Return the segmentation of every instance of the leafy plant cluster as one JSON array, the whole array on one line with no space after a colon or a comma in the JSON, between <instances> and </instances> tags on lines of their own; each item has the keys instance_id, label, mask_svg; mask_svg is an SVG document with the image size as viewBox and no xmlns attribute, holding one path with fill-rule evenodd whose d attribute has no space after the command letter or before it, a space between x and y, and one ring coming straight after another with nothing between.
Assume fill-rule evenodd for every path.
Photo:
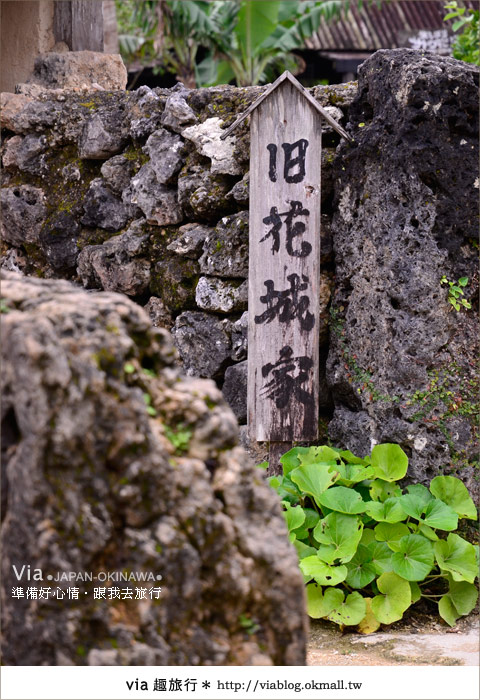
<instances>
[{"instance_id":1,"label":"leafy plant cluster","mask_svg":"<svg viewBox=\"0 0 480 700\"><path fill-rule=\"evenodd\" d=\"M397 444L380 444L373 448L371 455L361 459L348 451L326 446L296 447L282 456L283 475L270 477L269 482L281 497L290 538L297 551L306 586L307 610L311 618L325 618L342 626L357 626L362 633L372 633L382 624L390 624L400 619L409 607L422 598L437 604L440 616L452 627L460 616L473 611L479 592L474 584L478 571L478 548L456 534L459 518L477 519L476 508L463 483L453 476L437 476L431 481L429 489L420 484L409 485L404 490L396 483L407 474L408 457Z\"/></svg>"},{"instance_id":2,"label":"leafy plant cluster","mask_svg":"<svg viewBox=\"0 0 480 700\"><path fill-rule=\"evenodd\" d=\"M453 32L459 32L456 37L452 49L454 58L479 65L480 63L480 33L479 28L480 10L472 10L462 6L459 6L457 0L452 0L443 7L449 12L444 16L444 21L455 20L452 25Z\"/></svg>"},{"instance_id":3,"label":"leafy plant cluster","mask_svg":"<svg viewBox=\"0 0 480 700\"><path fill-rule=\"evenodd\" d=\"M463 298L464 294L464 289L468 284L468 277L461 277L456 283L449 281L445 275L440 280L441 285L448 284L449 287L448 292L448 301L458 312L462 306L466 309L471 309L471 305L467 300Z\"/></svg>"},{"instance_id":4,"label":"leafy plant cluster","mask_svg":"<svg viewBox=\"0 0 480 700\"><path fill-rule=\"evenodd\" d=\"M349 0L194 0L145 0L139 3L132 0L116 0L120 48L123 57L128 64L153 65L156 71L170 70L189 87L227 83L235 79L237 86L255 85L267 82L286 69L296 72L303 69L302 60L292 52L296 49L305 47L305 42L319 27L322 20L329 20L348 10ZM357 5L362 6L362 0L357 0Z\"/></svg>"}]
</instances>

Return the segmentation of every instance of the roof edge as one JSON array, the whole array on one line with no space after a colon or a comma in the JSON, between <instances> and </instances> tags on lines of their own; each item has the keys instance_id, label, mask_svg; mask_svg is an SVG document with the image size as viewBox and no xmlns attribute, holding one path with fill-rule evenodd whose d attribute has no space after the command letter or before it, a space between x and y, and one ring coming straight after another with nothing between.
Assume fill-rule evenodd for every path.
<instances>
[{"instance_id":1,"label":"roof edge","mask_svg":"<svg viewBox=\"0 0 480 700\"><path fill-rule=\"evenodd\" d=\"M349 142L354 141L347 133L310 94L290 72L287 70L272 83L235 121L232 125L225 130L220 137L222 140L229 136L240 123L248 116L271 94L283 83L288 80L317 111L333 129Z\"/></svg>"}]
</instances>

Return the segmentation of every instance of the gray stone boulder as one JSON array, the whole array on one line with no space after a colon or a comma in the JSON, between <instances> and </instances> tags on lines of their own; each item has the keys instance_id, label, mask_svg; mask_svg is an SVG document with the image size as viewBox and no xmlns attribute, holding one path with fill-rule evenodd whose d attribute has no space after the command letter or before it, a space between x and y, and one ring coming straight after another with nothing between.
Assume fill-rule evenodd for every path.
<instances>
[{"instance_id":1,"label":"gray stone boulder","mask_svg":"<svg viewBox=\"0 0 480 700\"><path fill-rule=\"evenodd\" d=\"M232 198L236 202L244 209L249 203L249 184L250 182L249 173L246 173L240 181L236 183L232 189L227 195L228 198Z\"/></svg>"},{"instance_id":2,"label":"gray stone boulder","mask_svg":"<svg viewBox=\"0 0 480 700\"><path fill-rule=\"evenodd\" d=\"M170 329L174 323L171 315L162 300L158 297L152 296L144 307L149 316L153 326L163 328Z\"/></svg>"},{"instance_id":3,"label":"gray stone boulder","mask_svg":"<svg viewBox=\"0 0 480 700\"><path fill-rule=\"evenodd\" d=\"M125 233L113 237L101 245L85 246L78 256L78 273L85 287L120 292L133 296L140 295L147 290L150 280L150 268L151 264L148 255L149 249L148 245L149 235L143 232L142 224L145 220L138 220L132 224Z\"/></svg>"},{"instance_id":4,"label":"gray stone boulder","mask_svg":"<svg viewBox=\"0 0 480 700\"><path fill-rule=\"evenodd\" d=\"M202 256L205 239L214 231L211 228L197 223L191 223L178 228L179 235L171 243L167 245L167 250L171 251L181 256L197 260Z\"/></svg>"},{"instance_id":5,"label":"gray stone boulder","mask_svg":"<svg viewBox=\"0 0 480 700\"><path fill-rule=\"evenodd\" d=\"M131 93L130 98L127 104L127 109L129 125L129 133L132 138L136 140L140 140L144 139L161 126L162 122L163 110L166 99L147 86L142 86L135 91Z\"/></svg>"},{"instance_id":6,"label":"gray stone boulder","mask_svg":"<svg viewBox=\"0 0 480 700\"><path fill-rule=\"evenodd\" d=\"M224 382L222 388L223 395L236 417L240 424L247 424L247 392L248 362L244 361L226 368Z\"/></svg>"},{"instance_id":7,"label":"gray stone boulder","mask_svg":"<svg viewBox=\"0 0 480 700\"><path fill-rule=\"evenodd\" d=\"M30 134L25 136L16 135L6 141L3 151L2 158L3 168L23 171L37 176L43 168L39 156L45 152L48 145L46 136L42 135L38 136Z\"/></svg>"},{"instance_id":8,"label":"gray stone boulder","mask_svg":"<svg viewBox=\"0 0 480 700\"><path fill-rule=\"evenodd\" d=\"M50 52L39 55L35 60L33 72L26 84L33 84L52 89L88 89L93 85L105 90L125 90L127 83L127 71L119 54L108 54L87 50L83 51Z\"/></svg>"},{"instance_id":9,"label":"gray stone boulder","mask_svg":"<svg viewBox=\"0 0 480 700\"><path fill-rule=\"evenodd\" d=\"M0 234L2 239L16 246L26 243L32 243L38 241L40 233L46 217L47 212L45 195L43 189L30 185L22 185L15 187L2 188L0 192L0 204L1 208L0 225Z\"/></svg>"},{"instance_id":10,"label":"gray stone boulder","mask_svg":"<svg viewBox=\"0 0 480 700\"><path fill-rule=\"evenodd\" d=\"M110 293L88 293L64 281L47 281L6 273L1 290L9 311L2 319L2 446L5 458L1 571L3 664L11 665L305 665L304 585L276 496L237 444L237 423L212 381L180 377L173 365L176 356L168 332L152 328L146 313L123 296ZM12 587L49 587L56 594L41 598L12 597ZM108 582L66 579L84 572L131 577ZM42 581L15 578L13 565L41 571ZM106 598L94 598L94 589L104 586ZM71 597L72 586L78 588L79 598ZM146 592L136 599L136 588ZM246 631L245 618L253 625Z\"/></svg>"},{"instance_id":11,"label":"gray stone boulder","mask_svg":"<svg viewBox=\"0 0 480 700\"><path fill-rule=\"evenodd\" d=\"M195 153L188 156L186 164L179 173L178 182L178 199L187 217L194 221L204 221L208 223L216 223L222 215L232 211L232 203L228 196L233 184L233 178L229 176L214 174L210 171L208 161Z\"/></svg>"},{"instance_id":12,"label":"gray stone boulder","mask_svg":"<svg viewBox=\"0 0 480 700\"><path fill-rule=\"evenodd\" d=\"M195 308L195 290L199 275L198 263L194 260L173 255L167 253L161 256L159 260L153 265L152 276L150 287L153 294L161 298L164 305L170 314L177 315L187 309Z\"/></svg>"},{"instance_id":13,"label":"gray stone boulder","mask_svg":"<svg viewBox=\"0 0 480 700\"><path fill-rule=\"evenodd\" d=\"M477 293L477 252L471 241L477 236L478 164L478 68L449 58L402 49L377 52L361 66L358 93L350 108L350 130L356 140L352 146L343 144L335 161L336 209L332 226L335 260L335 292L331 308L331 335L327 377L336 407L328 434L338 443L363 456L377 443L398 442L410 457L409 478L426 482L441 471L454 472L476 490L473 462L477 456L475 416L476 409L474 358L477 353L478 324L476 311L455 311L448 302L448 291L440 282L444 274L451 282L465 276L470 279L464 293L475 306Z\"/></svg>"},{"instance_id":14,"label":"gray stone boulder","mask_svg":"<svg viewBox=\"0 0 480 700\"><path fill-rule=\"evenodd\" d=\"M185 161L185 145L183 140L177 134L173 134L162 128L160 128L150 135L143 149L150 159L150 164L154 171L156 176L157 182L161 184L171 184L182 167Z\"/></svg>"},{"instance_id":15,"label":"gray stone boulder","mask_svg":"<svg viewBox=\"0 0 480 700\"><path fill-rule=\"evenodd\" d=\"M101 178L97 178L92 181L83 201L83 215L81 219L82 224L89 227L98 227L110 231L117 231L124 227L128 219L128 211L125 205L119 198L114 196Z\"/></svg>"},{"instance_id":16,"label":"gray stone boulder","mask_svg":"<svg viewBox=\"0 0 480 700\"><path fill-rule=\"evenodd\" d=\"M243 174L243 169L234 154L236 137L231 135L222 140L221 137L224 131L221 118L216 117L212 117L197 125L187 127L182 132L183 137L193 142L199 154L209 158L211 162L211 172L214 174L237 175Z\"/></svg>"},{"instance_id":17,"label":"gray stone boulder","mask_svg":"<svg viewBox=\"0 0 480 700\"><path fill-rule=\"evenodd\" d=\"M208 275L230 278L248 278L248 212L239 212L241 213L224 217L215 229L213 234L205 239L204 252L199 261L201 272Z\"/></svg>"},{"instance_id":18,"label":"gray stone boulder","mask_svg":"<svg viewBox=\"0 0 480 700\"><path fill-rule=\"evenodd\" d=\"M211 311L221 313L228 313L238 311L243 311L247 308L248 292L248 286L247 281L237 282L227 281L212 277L201 277L198 282L196 289L195 297L198 308L207 311Z\"/></svg>"},{"instance_id":19,"label":"gray stone boulder","mask_svg":"<svg viewBox=\"0 0 480 700\"><path fill-rule=\"evenodd\" d=\"M176 132L180 133L184 130L186 126L192 125L198 122L196 114L188 104L185 98L188 94L188 90L181 90L171 94L166 101L164 111L161 120L163 125Z\"/></svg>"},{"instance_id":20,"label":"gray stone boulder","mask_svg":"<svg viewBox=\"0 0 480 700\"><path fill-rule=\"evenodd\" d=\"M114 156L103 163L100 169L101 175L114 194L120 196L125 189L129 186L131 179L135 173L135 161L122 154Z\"/></svg>"},{"instance_id":21,"label":"gray stone boulder","mask_svg":"<svg viewBox=\"0 0 480 700\"><path fill-rule=\"evenodd\" d=\"M83 129L79 142L79 154L81 159L92 159L99 160L108 158L120 152L127 142L128 131L124 122L122 113L115 110L108 110L103 113L99 112L94 113L87 121Z\"/></svg>"},{"instance_id":22,"label":"gray stone boulder","mask_svg":"<svg viewBox=\"0 0 480 700\"><path fill-rule=\"evenodd\" d=\"M184 370L187 375L203 377L218 377L230 363L231 343L230 331L231 323L228 319L221 319L211 314L195 311L187 311L178 316L172 329L172 333L175 345L178 349Z\"/></svg>"},{"instance_id":23,"label":"gray stone boulder","mask_svg":"<svg viewBox=\"0 0 480 700\"><path fill-rule=\"evenodd\" d=\"M133 178L128 188L123 191L122 199L126 205L136 205L144 214L148 222L157 225L179 224L183 218L183 213L178 201L177 191L158 182L155 171L151 164L146 163Z\"/></svg>"},{"instance_id":24,"label":"gray stone boulder","mask_svg":"<svg viewBox=\"0 0 480 700\"><path fill-rule=\"evenodd\" d=\"M57 273L64 274L72 274L75 270L76 264L79 253L79 249L77 244L82 230L80 225L71 212L66 210L55 211L50 217L48 227L44 226L39 236L39 243L42 251L50 268Z\"/></svg>"},{"instance_id":25,"label":"gray stone boulder","mask_svg":"<svg viewBox=\"0 0 480 700\"><path fill-rule=\"evenodd\" d=\"M246 359L248 347L248 313L246 310L239 319L232 323L231 332L232 349L231 356L233 360L237 362Z\"/></svg>"}]
</instances>

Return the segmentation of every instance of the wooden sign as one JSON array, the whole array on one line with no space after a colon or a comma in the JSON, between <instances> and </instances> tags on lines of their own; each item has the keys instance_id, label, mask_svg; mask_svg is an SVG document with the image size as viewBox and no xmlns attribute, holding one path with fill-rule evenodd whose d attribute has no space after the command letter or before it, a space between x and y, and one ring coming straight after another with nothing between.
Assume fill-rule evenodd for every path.
<instances>
[{"instance_id":1,"label":"wooden sign","mask_svg":"<svg viewBox=\"0 0 480 700\"><path fill-rule=\"evenodd\" d=\"M288 443L292 441L314 441L318 435L319 294L320 274L320 202L322 118L329 122L342 136L350 140L344 131L289 72L285 72L221 137L226 137L247 115L251 114L250 130L251 138L250 165L248 382L248 422L250 438L254 440Z\"/></svg>"}]
</instances>

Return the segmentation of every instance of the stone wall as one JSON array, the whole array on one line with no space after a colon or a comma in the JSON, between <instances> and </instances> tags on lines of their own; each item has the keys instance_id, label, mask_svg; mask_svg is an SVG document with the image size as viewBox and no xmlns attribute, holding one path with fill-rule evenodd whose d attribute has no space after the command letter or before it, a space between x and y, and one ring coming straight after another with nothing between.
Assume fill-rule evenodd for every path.
<instances>
[{"instance_id":1,"label":"stone wall","mask_svg":"<svg viewBox=\"0 0 480 700\"><path fill-rule=\"evenodd\" d=\"M411 457L412 476L424 480L440 469L456 470L474 486L475 429L473 416L474 376L470 363L474 345L475 311L453 311L439 279L468 276L467 297L475 304L477 281L473 224L477 199L476 68L451 59L399 50L378 52L365 63L358 84L312 88L312 95L355 136L355 145L339 144L338 136L325 128L322 161L321 385L320 394L322 437L365 454L376 441L398 441ZM35 98L27 94L5 97L2 198L3 266L27 274L72 279L88 288L122 292L147 308L154 325L171 328L186 374L215 379L241 422L245 423L246 359L246 299L248 264L248 192L249 140L248 123L222 142L219 135L264 89L223 87L187 91L180 85L171 90L141 88L131 93L101 90L84 93L38 90Z\"/></svg>"}]
</instances>

